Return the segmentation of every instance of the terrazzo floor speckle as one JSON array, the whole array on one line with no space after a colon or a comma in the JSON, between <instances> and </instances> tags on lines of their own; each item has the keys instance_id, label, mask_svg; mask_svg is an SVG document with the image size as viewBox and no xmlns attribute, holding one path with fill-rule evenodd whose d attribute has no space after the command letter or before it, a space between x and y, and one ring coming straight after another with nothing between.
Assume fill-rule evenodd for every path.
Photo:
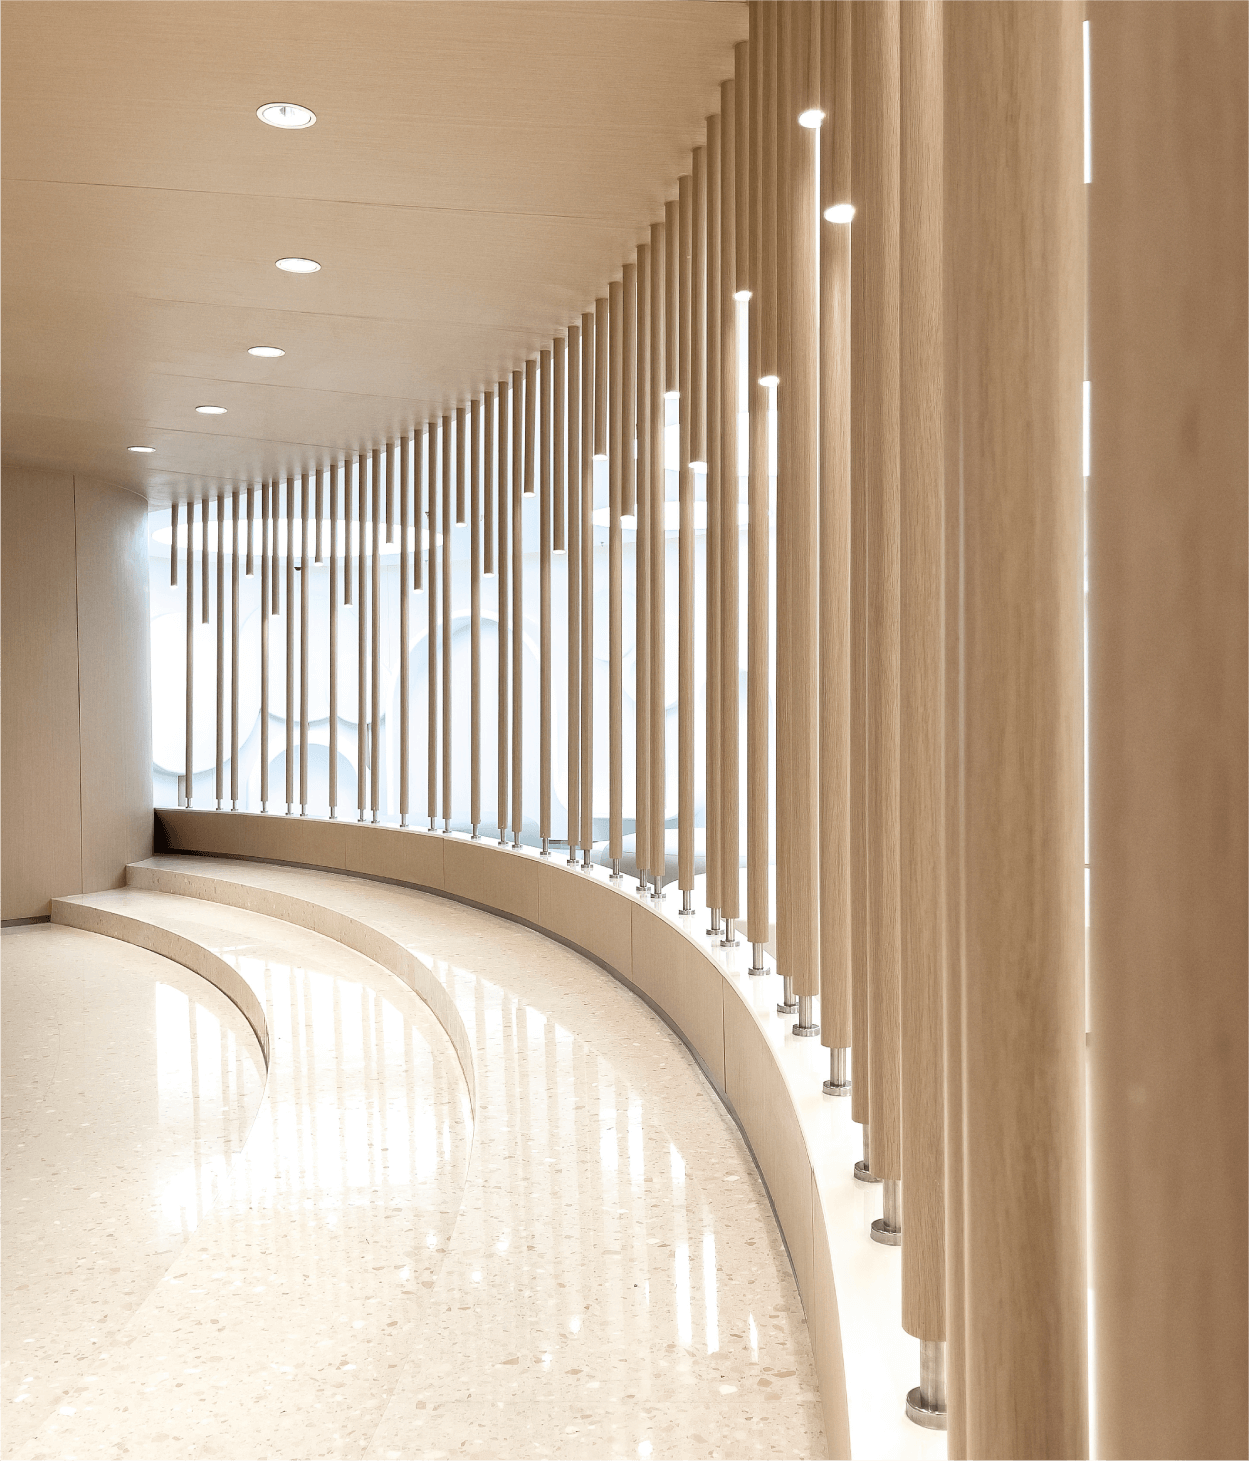
<instances>
[{"instance_id":1,"label":"terrazzo floor speckle","mask_svg":"<svg viewBox=\"0 0 1249 1461\"><path fill-rule=\"evenodd\" d=\"M285 888L362 918L422 957L451 997L471 1039L476 1082L475 1120L450 1042L437 1025L429 1036L445 1086L440 1107L433 1068L416 1073L413 1099L441 1110L438 1211L427 1205L418 1222L411 1194L386 1219L392 1127L371 1116L344 1142L352 1102L337 1090L332 1110L292 1106L285 1127L262 1112L219 1197L164 1279L127 1322L109 1369L71 1398L74 1416L51 1415L20 1455L523 1456L812 1456L826 1451L804 1315L767 1197L743 1141L683 1045L648 1008L589 961L536 933L470 908L408 890L303 870L213 863L220 877ZM196 938L259 984L248 959L308 969L333 983L356 961L414 1031L433 1015L391 974L331 940L242 909L133 888L84 900ZM304 1048L318 1050L333 1013L305 996L295 1019L265 991L274 1040L269 1102L286 1059L312 1079ZM362 1366L350 1343L333 1371L315 1361L316 1335L337 1335L366 1324L385 1363ZM363 1205L371 1221L344 1223L343 1168L362 1151L373 1161ZM386 1067L386 1091L413 1079L407 1054ZM174 1374L205 1366L182 1401ZM214 1346L201 1331L214 1310L226 1321ZM337 1119L338 1145L323 1137Z\"/></svg>"}]
</instances>

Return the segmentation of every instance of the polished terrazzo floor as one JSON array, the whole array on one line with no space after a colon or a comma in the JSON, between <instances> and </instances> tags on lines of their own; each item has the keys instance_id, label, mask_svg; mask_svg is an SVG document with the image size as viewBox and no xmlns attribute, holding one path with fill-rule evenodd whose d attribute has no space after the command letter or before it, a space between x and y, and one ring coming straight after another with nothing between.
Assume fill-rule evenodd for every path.
<instances>
[{"instance_id":1,"label":"polished terrazzo floor","mask_svg":"<svg viewBox=\"0 0 1249 1461\"><path fill-rule=\"evenodd\" d=\"M441 974L470 1030L477 1073L476 1120L452 1044L420 1000L377 964L323 937L241 909L134 889L103 896L149 924L197 941L239 969L265 1005L274 1046L267 1088L257 1110L245 1078L231 1093L232 1149L203 1147L199 1222L158 1271L74 1385L31 1395L20 1434L6 1426L6 1455L797 1456L825 1454L822 1423L802 1309L766 1195L742 1141L682 1044L647 1007L585 959L524 928L430 896L287 869L304 888L366 904ZM52 928L4 938L5 1037L12 1040L9 982L39 938L73 936L147 966L148 990L175 979L171 963L95 935ZM5 1292L4 1402L15 1411L21 1343ZM182 985L217 1001L237 1046L251 1036L245 1021L204 982L178 970ZM134 1022L102 1012L99 1025L125 1063ZM4 1112L6 1212L11 1194L9 1103ZM55 1317L45 1316L46 1343L57 1353ZM89 1262L94 1245L78 1233L76 1252ZM41 1307L30 1300L25 1323L37 1328ZM74 1187L72 1154L59 1180ZM169 1131L189 1114L169 1107Z\"/></svg>"}]
</instances>

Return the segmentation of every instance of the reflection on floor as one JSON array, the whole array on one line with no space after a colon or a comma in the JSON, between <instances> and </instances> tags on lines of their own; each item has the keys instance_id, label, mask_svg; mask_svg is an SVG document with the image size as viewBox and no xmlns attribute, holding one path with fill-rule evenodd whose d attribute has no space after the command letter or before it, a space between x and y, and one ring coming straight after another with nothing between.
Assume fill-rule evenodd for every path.
<instances>
[{"instance_id":1,"label":"reflection on floor","mask_svg":"<svg viewBox=\"0 0 1249 1461\"><path fill-rule=\"evenodd\" d=\"M803 1314L766 1195L740 1138L682 1045L648 1009L588 961L532 932L442 899L286 869L316 896L347 898L405 922L408 943L440 969L473 1036L478 1084L475 1128L455 1051L426 1008L394 976L335 942L251 912L135 888L100 896L150 925L193 939L235 965L263 1001L273 1042L268 1091L241 1153L195 1148L204 1205L198 1227L164 1273L134 1284L133 1306L70 1386L45 1387L20 1438L6 1433L5 1453L29 1455L228 1456L805 1456L825 1454L823 1432ZM5 1295L5 1401L14 1402L22 1341ZM99 1044L128 1052L130 1026L101 1011ZM28 1321L58 1353L58 1323L31 1304ZM245 1082L232 1088L234 1130L249 1125ZM179 1126L176 1150L192 1151L190 1123ZM5 935L5 998L15 943ZM124 961L155 958L114 943ZM169 964L157 959L159 981L173 988ZM173 1058L194 1069L186 1040ZM250 1034L234 1014L235 1045ZM6 1181L11 1114L5 1105ZM113 1141L134 1141L121 1122ZM83 933L92 949L112 942ZM166 1127L186 1115L169 1107Z\"/></svg>"}]
</instances>

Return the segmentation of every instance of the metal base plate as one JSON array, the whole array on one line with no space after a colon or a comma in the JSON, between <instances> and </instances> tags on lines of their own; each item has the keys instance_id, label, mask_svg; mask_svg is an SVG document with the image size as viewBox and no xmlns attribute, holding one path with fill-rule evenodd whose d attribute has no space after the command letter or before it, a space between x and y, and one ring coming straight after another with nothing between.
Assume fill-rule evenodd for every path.
<instances>
[{"instance_id":1,"label":"metal base plate","mask_svg":"<svg viewBox=\"0 0 1249 1461\"><path fill-rule=\"evenodd\" d=\"M884 1218L873 1220L871 1225L870 1238L878 1243L889 1246L901 1246L902 1240L902 1230L892 1230L886 1227Z\"/></svg>"},{"instance_id":2,"label":"metal base plate","mask_svg":"<svg viewBox=\"0 0 1249 1461\"><path fill-rule=\"evenodd\" d=\"M796 999L792 1004L778 1003L776 1007L777 1013L783 1015L796 1014L798 1010L798 1004Z\"/></svg>"},{"instance_id":3,"label":"metal base plate","mask_svg":"<svg viewBox=\"0 0 1249 1461\"><path fill-rule=\"evenodd\" d=\"M763 976L771 972L765 967L750 967L747 972L749 976L756 977Z\"/></svg>"},{"instance_id":4,"label":"metal base plate","mask_svg":"<svg viewBox=\"0 0 1249 1461\"><path fill-rule=\"evenodd\" d=\"M800 1037L818 1037L820 1031L820 1027L817 1023L806 1027L797 1022L792 1028L793 1035Z\"/></svg>"},{"instance_id":5,"label":"metal base plate","mask_svg":"<svg viewBox=\"0 0 1249 1461\"><path fill-rule=\"evenodd\" d=\"M919 1386L908 1391L905 1408L908 1419L926 1429L943 1431L947 1429L947 1412L943 1410L931 1410L923 1408L920 1403L921 1395Z\"/></svg>"},{"instance_id":6,"label":"metal base plate","mask_svg":"<svg viewBox=\"0 0 1249 1461\"><path fill-rule=\"evenodd\" d=\"M871 1173L863 1161L855 1161L853 1175L854 1179L862 1184L867 1185L879 1183L881 1179Z\"/></svg>"},{"instance_id":7,"label":"metal base plate","mask_svg":"<svg viewBox=\"0 0 1249 1461\"><path fill-rule=\"evenodd\" d=\"M824 1094L835 1096L850 1096L853 1087L849 1081L841 1085L834 1084L831 1080L825 1080L822 1087Z\"/></svg>"},{"instance_id":8,"label":"metal base plate","mask_svg":"<svg viewBox=\"0 0 1249 1461\"><path fill-rule=\"evenodd\" d=\"M735 937L731 940L721 938L719 946L723 948L734 948L739 946L740 940Z\"/></svg>"}]
</instances>

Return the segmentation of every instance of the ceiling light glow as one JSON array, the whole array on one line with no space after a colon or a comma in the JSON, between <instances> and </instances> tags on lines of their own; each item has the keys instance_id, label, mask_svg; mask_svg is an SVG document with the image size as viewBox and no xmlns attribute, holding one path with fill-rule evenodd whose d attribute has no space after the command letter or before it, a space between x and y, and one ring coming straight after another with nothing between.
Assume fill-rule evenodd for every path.
<instances>
[{"instance_id":1,"label":"ceiling light glow","mask_svg":"<svg viewBox=\"0 0 1249 1461\"><path fill-rule=\"evenodd\" d=\"M200 414L211 415L223 415L227 413L227 408L217 405L200 405L195 408L196 412Z\"/></svg>"},{"instance_id":2,"label":"ceiling light glow","mask_svg":"<svg viewBox=\"0 0 1249 1461\"><path fill-rule=\"evenodd\" d=\"M256 113L259 119L269 125L282 129L301 129L315 124L316 116L310 109L296 104L286 103L268 103L258 108Z\"/></svg>"},{"instance_id":3,"label":"ceiling light glow","mask_svg":"<svg viewBox=\"0 0 1249 1461\"><path fill-rule=\"evenodd\" d=\"M799 114L798 121L801 126L807 129L815 129L820 127L825 117L825 113L818 108L809 108Z\"/></svg>"},{"instance_id":4,"label":"ceiling light glow","mask_svg":"<svg viewBox=\"0 0 1249 1461\"><path fill-rule=\"evenodd\" d=\"M286 257L276 260L276 267L286 272L300 274L310 274L320 270L321 265L312 259L296 257Z\"/></svg>"},{"instance_id":5,"label":"ceiling light glow","mask_svg":"<svg viewBox=\"0 0 1249 1461\"><path fill-rule=\"evenodd\" d=\"M831 223L846 224L851 222L855 215L855 208L853 204L847 203L837 203L824 210L824 218Z\"/></svg>"},{"instance_id":6,"label":"ceiling light glow","mask_svg":"<svg viewBox=\"0 0 1249 1461\"><path fill-rule=\"evenodd\" d=\"M285 351L277 347L271 346L255 346L249 348L247 353L252 356L264 358L278 358L284 356Z\"/></svg>"},{"instance_id":7,"label":"ceiling light glow","mask_svg":"<svg viewBox=\"0 0 1249 1461\"><path fill-rule=\"evenodd\" d=\"M126 449L131 452L146 454L155 452L155 447L148 445L132 445Z\"/></svg>"}]
</instances>

